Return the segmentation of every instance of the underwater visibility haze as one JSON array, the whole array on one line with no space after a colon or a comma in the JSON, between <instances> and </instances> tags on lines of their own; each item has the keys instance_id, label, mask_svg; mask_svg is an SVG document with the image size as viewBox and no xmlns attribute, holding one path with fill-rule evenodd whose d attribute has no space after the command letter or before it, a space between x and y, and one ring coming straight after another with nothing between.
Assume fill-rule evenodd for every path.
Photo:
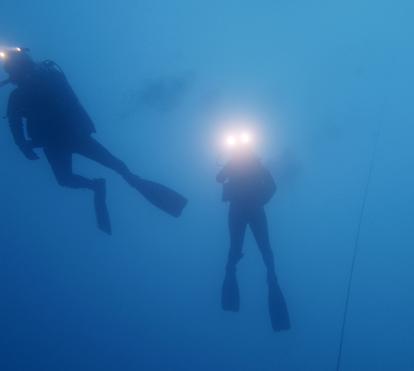
<instances>
[{"instance_id":1,"label":"underwater visibility haze","mask_svg":"<svg viewBox=\"0 0 414 371\"><path fill-rule=\"evenodd\" d=\"M0 102L4 118L0 131L0 297L0 371L140 370L169 371L414 370L414 269L414 174L413 124L414 2L407 0L352 0L345 2L291 0L226 1L156 0L96 1L4 0L0 3Z\"/></svg>"}]
</instances>

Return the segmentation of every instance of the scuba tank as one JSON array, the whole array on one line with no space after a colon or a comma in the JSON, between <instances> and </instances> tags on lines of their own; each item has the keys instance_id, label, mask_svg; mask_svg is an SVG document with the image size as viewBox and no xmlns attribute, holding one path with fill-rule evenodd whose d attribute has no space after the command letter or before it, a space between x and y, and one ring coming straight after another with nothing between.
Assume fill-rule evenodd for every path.
<instances>
[{"instance_id":1,"label":"scuba tank","mask_svg":"<svg viewBox=\"0 0 414 371\"><path fill-rule=\"evenodd\" d=\"M51 60L46 60L37 64L34 80L38 85L39 93L44 95L41 103L45 104L44 111L55 117L52 121L58 122L68 135L88 135L96 131L91 119L77 97L61 67L55 62Z\"/></svg>"}]
</instances>

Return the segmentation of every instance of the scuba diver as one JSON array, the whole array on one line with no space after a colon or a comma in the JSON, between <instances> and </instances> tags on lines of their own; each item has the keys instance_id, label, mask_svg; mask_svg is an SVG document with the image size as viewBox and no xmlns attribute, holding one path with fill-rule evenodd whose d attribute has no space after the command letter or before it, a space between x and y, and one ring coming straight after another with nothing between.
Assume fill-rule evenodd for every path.
<instances>
[{"instance_id":1,"label":"scuba diver","mask_svg":"<svg viewBox=\"0 0 414 371\"><path fill-rule=\"evenodd\" d=\"M289 315L283 294L279 286L276 274L273 254L270 243L266 214L264 208L273 196L276 190L276 184L270 172L266 169L248 146L249 138L246 134L242 134L240 141L231 136L227 143L234 147L231 159L221 170L216 177L217 181L223 185L223 193L222 200L229 203L229 209L228 222L230 234L230 246L223 285L221 301L223 310L228 311L238 312L240 304L239 291L236 274L236 266L243 256L242 250L245 233L249 225L262 256L267 272L268 296L269 312L273 331L289 330L290 326Z\"/></svg>"},{"instance_id":2,"label":"scuba diver","mask_svg":"<svg viewBox=\"0 0 414 371\"><path fill-rule=\"evenodd\" d=\"M124 178L127 183L136 189L149 201L166 212L176 217L180 215L187 202L185 198L174 191L160 184L146 180L132 173L123 161L113 155L91 135L95 132L94 124L88 114L79 101L59 66L52 61L34 62L28 53L28 49L16 48L9 48L0 52L8 79L0 83L0 87L11 83L17 87L10 94L7 111L7 116L13 138L16 144L27 159L36 160L40 157L35 153L34 148L42 148L59 185L76 189L86 189L93 192L98 228L111 235L111 225L106 205L106 184L104 179L91 179L72 173L72 154L79 154L113 170Z\"/></svg>"}]
</instances>

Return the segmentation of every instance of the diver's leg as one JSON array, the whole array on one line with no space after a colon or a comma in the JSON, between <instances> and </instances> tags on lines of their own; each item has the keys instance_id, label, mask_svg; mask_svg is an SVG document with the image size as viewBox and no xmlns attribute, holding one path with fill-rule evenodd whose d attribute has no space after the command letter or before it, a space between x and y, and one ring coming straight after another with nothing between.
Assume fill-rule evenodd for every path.
<instances>
[{"instance_id":1,"label":"diver's leg","mask_svg":"<svg viewBox=\"0 0 414 371\"><path fill-rule=\"evenodd\" d=\"M111 225L106 203L106 187L104 179L89 179L73 173L72 168L72 152L70 148L47 147L49 148L44 148L44 152L58 182L62 186L78 189L89 189L94 192L94 203L98 227L106 233L111 234Z\"/></svg>"},{"instance_id":2,"label":"diver's leg","mask_svg":"<svg viewBox=\"0 0 414 371\"><path fill-rule=\"evenodd\" d=\"M269 276L275 276L275 270L274 257L273 252L271 248L269 236L267 218L265 212L263 208L255 211L250 215L249 224L262 256L265 265Z\"/></svg>"},{"instance_id":3,"label":"diver's leg","mask_svg":"<svg viewBox=\"0 0 414 371\"><path fill-rule=\"evenodd\" d=\"M271 249L268 230L266 214L263 208L262 208L252 213L249 222L251 228L260 250L267 269L268 297L268 309L272 327L274 331L278 331L287 330L291 328L289 314L284 296L279 286L275 271L275 267L273 253Z\"/></svg>"},{"instance_id":4,"label":"diver's leg","mask_svg":"<svg viewBox=\"0 0 414 371\"><path fill-rule=\"evenodd\" d=\"M237 263L239 262L242 257L242 248L247 224L242 211L231 207L229 213L228 223L230 235L230 246L227 263L226 267L227 271L235 271Z\"/></svg>"},{"instance_id":5,"label":"diver's leg","mask_svg":"<svg viewBox=\"0 0 414 371\"><path fill-rule=\"evenodd\" d=\"M226 311L238 312L240 305L240 300L239 289L236 274L236 266L242 256L242 248L246 227L246 223L243 217L243 213L236 210L231 207L229 215L230 243L230 248L226 267L226 271L222 287L221 299L222 309Z\"/></svg>"},{"instance_id":6,"label":"diver's leg","mask_svg":"<svg viewBox=\"0 0 414 371\"><path fill-rule=\"evenodd\" d=\"M158 183L145 180L131 172L127 166L120 160L114 156L103 146L92 137L88 137L76 143L76 152L97 162L113 170L122 176L129 185L134 188L151 203L158 208L175 217L180 216L187 203L187 199L178 193L171 189Z\"/></svg>"},{"instance_id":7,"label":"diver's leg","mask_svg":"<svg viewBox=\"0 0 414 371\"><path fill-rule=\"evenodd\" d=\"M137 176L132 173L131 172L124 162L119 159L110 153L105 147L92 137L89 137L78 142L76 146L76 152L99 163L104 166L113 170L123 177L128 183L134 180Z\"/></svg>"},{"instance_id":8,"label":"diver's leg","mask_svg":"<svg viewBox=\"0 0 414 371\"><path fill-rule=\"evenodd\" d=\"M59 185L71 188L84 188L94 190L96 186L96 182L92 180L79 175L73 174L72 167L72 152L68 149L57 148L51 147L45 147L44 152Z\"/></svg>"}]
</instances>

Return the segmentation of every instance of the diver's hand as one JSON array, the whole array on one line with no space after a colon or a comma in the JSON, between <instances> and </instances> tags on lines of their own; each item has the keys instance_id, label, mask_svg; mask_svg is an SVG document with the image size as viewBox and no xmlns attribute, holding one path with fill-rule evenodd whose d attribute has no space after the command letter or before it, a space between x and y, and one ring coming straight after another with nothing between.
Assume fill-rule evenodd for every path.
<instances>
[{"instance_id":1,"label":"diver's hand","mask_svg":"<svg viewBox=\"0 0 414 371\"><path fill-rule=\"evenodd\" d=\"M38 155L35 153L30 145L25 145L21 147L21 149L26 158L33 161L39 159Z\"/></svg>"}]
</instances>

